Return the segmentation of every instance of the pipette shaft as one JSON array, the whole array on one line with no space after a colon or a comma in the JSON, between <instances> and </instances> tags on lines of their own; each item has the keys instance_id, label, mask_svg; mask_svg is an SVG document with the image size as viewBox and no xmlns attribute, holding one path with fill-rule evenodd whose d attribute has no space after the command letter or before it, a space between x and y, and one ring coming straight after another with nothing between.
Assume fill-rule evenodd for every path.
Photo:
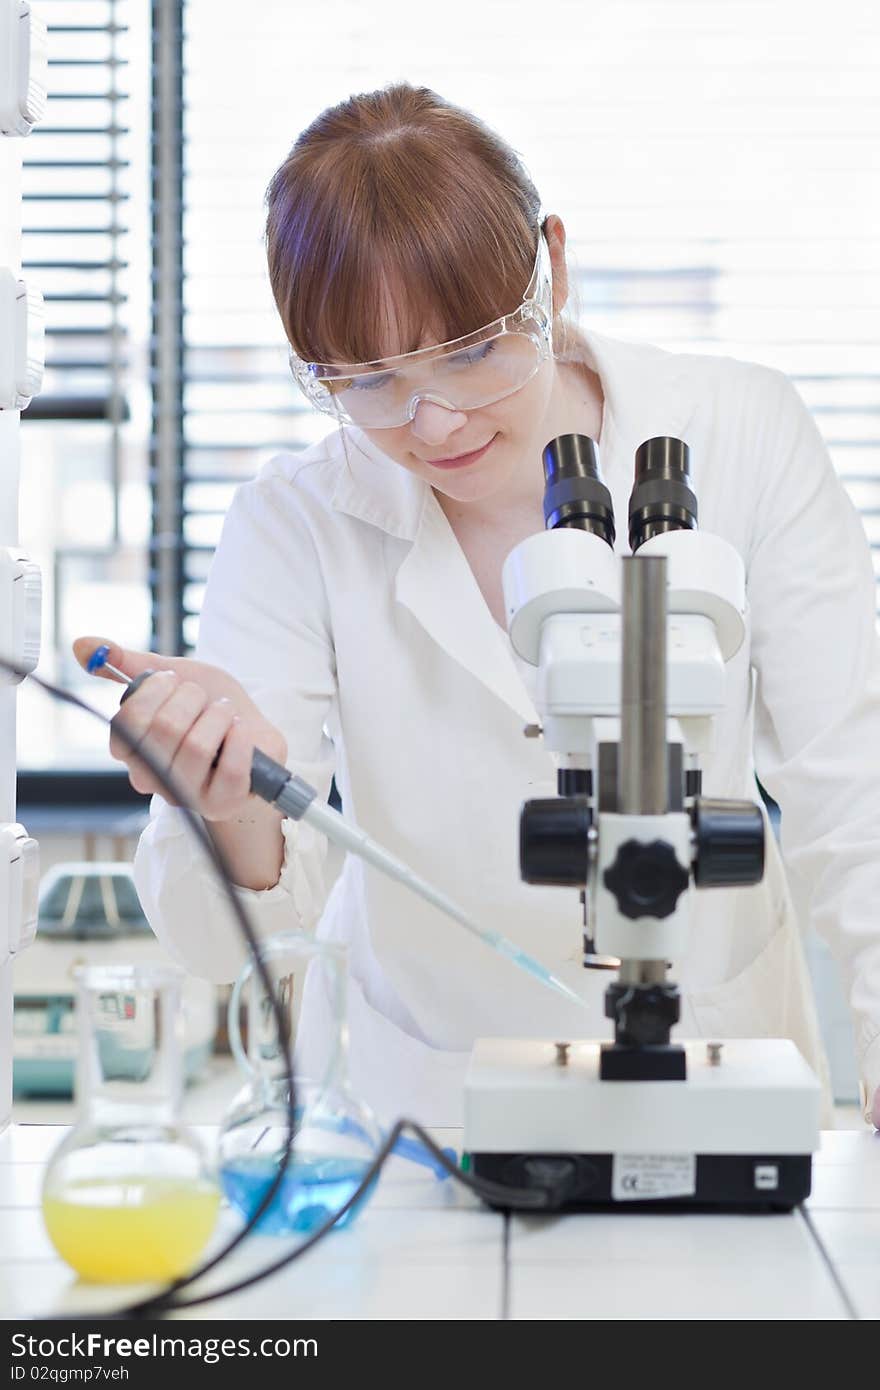
<instances>
[{"instance_id":1,"label":"pipette shaft","mask_svg":"<svg viewBox=\"0 0 880 1390\"><path fill-rule=\"evenodd\" d=\"M336 845L355 854L435 907L504 958L572 1003L583 1007L585 1000L538 961L499 933L481 927L452 900L328 805L319 800L315 789L258 749L254 749L251 771L251 791L292 818L310 824ZM121 704L154 672L150 669L131 679L106 661L105 649L99 647L86 667L92 674L103 668L127 685Z\"/></svg>"}]
</instances>

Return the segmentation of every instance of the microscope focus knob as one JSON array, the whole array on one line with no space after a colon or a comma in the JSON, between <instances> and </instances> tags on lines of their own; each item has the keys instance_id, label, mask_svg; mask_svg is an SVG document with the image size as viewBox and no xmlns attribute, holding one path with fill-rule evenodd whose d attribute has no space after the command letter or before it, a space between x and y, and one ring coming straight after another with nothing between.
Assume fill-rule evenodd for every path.
<instances>
[{"instance_id":1,"label":"microscope focus knob","mask_svg":"<svg viewBox=\"0 0 880 1390\"><path fill-rule=\"evenodd\" d=\"M692 818L696 841L695 880L698 887L751 885L760 882L763 876L765 848L765 826L760 808L753 802L697 797L694 804Z\"/></svg>"},{"instance_id":2,"label":"microscope focus knob","mask_svg":"<svg viewBox=\"0 0 880 1390\"><path fill-rule=\"evenodd\" d=\"M531 800L523 804L520 819L520 874L525 882L536 885L585 887L587 882L591 812L586 795Z\"/></svg>"},{"instance_id":3,"label":"microscope focus knob","mask_svg":"<svg viewBox=\"0 0 880 1390\"><path fill-rule=\"evenodd\" d=\"M664 841L643 842L628 840L620 845L614 863L604 872L604 885L616 899L620 913L630 919L646 917L665 918L674 912L680 895L688 886L690 876L680 863L672 846Z\"/></svg>"}]
</instances>

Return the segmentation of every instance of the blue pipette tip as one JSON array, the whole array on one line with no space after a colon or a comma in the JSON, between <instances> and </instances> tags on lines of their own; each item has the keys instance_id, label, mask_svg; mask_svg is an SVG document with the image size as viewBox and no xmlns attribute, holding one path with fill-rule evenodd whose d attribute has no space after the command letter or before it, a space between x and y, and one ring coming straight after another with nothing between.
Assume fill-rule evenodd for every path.
<instances>
[{"instance_id":1,"label":"blue pipette tip","mask_svg":"<svg viewBox=\"0 0 880 1390\"><path fill-rule=\"evenodd\" d=\"M92 674L103 667L107 661L110 649L108 645L101 645L94 651L87 664L86 669L87 673Z\"/></svg>"}]
</instances>

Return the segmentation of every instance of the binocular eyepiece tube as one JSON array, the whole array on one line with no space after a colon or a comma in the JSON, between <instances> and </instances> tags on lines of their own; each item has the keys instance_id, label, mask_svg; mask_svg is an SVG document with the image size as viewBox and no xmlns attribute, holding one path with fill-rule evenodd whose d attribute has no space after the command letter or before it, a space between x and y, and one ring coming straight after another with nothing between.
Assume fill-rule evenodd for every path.
<instances>
[{"instance_id":1,"label":"binocular eyepiece tube","mask_svg":"<svg viewBox=\"0 0 880 1390\"><path fill-rule=\"evenodd\" d=\"M545 477L544 514L546 528L568 527L591 531L613 547L615 530L611 493L602 481L595 442L586 435L566 434L551 440L545 448L542 457Z\"/></svg>"},{"instance_id":2,"label":"binocular eyepiece tube","mask_svg":"<svg viewBox=\"0 0 880 1390\"><path fill-rule=\"evenodd\" d=\"M660 435L644 442L636 450L634 483L629 502L629 542L633 554L652 536L674 530L697 528L698 507L690 476L689 447L681 439ZM542 457L545 478L544 513L546 528L569 527L590 531L614 546L615 526L611 494L602 480L595 441L584 435L566 434L551 440L544 449Z\"/></svg>"},{"instance_id":3,"label":"binocular eyepiece tube","mask_svg":"<svg viewBox=\"0 0 880 1390\"><path fill-rule=\"evenodd\" d=\"M696 529L698 514L697 500L692 488L689 465L689 450L687 444L678 439L666 436L649 439L640 445L635 455L635 479L629 503L629 540L634 555L643 543L655 535L682 529Z\"/></svg>"}]
</instances>

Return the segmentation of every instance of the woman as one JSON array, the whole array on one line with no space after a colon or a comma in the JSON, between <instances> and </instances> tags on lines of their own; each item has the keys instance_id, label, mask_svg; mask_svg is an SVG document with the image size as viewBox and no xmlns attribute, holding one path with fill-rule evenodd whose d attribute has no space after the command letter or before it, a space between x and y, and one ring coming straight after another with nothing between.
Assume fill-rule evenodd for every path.
<instances>
[{"instance_id":1,"label":"woman","mask_svg":"<svg viewBox=\"0 0 880 1390\"><path fill-rule=\"evenodd\" d=\"M523 739L523 724L536 722L528 670L513 655L505 630L500 571L509 549L543 527L541 449L555 435L573 431L596 438L622 533L636 446L656 434L689 441L703 528L732 542L746 562L751 630L729 669L728 701L702 781L707 795L755 796L754 769L780 805L789 882L804 924L810 919L833 943L849 984L865 1098L878 1122L880 1070L880 794L869 763L880 729L880 665L874 627L874 583L864 535L803 404L780 373L729 359L681 356L578 332L561 319L567 296L564 227L557 216L541 217L538 195L514 153L476 120L427 91L401 86L348 101L322 115L299 139L268 190L269 274L299 383L340 428L311 449L278 457L235 494L204 596L197 660L161 659L170 673L145 683L115 720L171 769L227 855L261 933L297 925L351 945L350 1027L355 1086L386 1120L402 1112L437 1125L459 1123L464 1068L473 1038L483 1035L607 1036L603 976L582 971L578 895L523 885L518 874L516 823L522 800L555 791L555 768L540 742ZM680 1036L792 1036L820 1074L823 1064L795 909L774 847L762 885L698 895L689 950L674 968L684 996ZM484 922L501 929L587 995L588 1019L490 953L438 914L350 857L324 906L321 841L248 796L250 753L257 744L327 793L334 771L347 814ZM137 886L156 933L189 969L222 982L235 976L243 955L228 909L176 809L158 798L136 856ZM114 733L110 747L140 792L157 792L157 783ZM308 991L307 1045L320 1049L328 1008L317 986ZM132 676L158 658L114 648L109 659Z\"/></svg>"}]
</instances>

